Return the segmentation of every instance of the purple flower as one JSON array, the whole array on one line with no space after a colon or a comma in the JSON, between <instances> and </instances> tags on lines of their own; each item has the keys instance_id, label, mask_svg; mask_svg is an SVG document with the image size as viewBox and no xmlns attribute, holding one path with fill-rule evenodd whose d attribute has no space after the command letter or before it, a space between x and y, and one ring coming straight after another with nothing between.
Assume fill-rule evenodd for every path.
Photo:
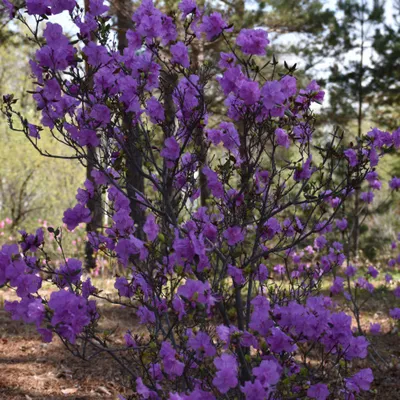
<instances>
[{"instance_id":1,"label":"purple flower","mask_svg":"<svg viewBox=\"0 0 400 400\"><path fill-rule=\"evenodd\" d=\"M219 357L215 358L214 363L217 369L216 377L213 379L213 383L222 394L227 393L231 388L235 388L238 383L237 375L238 367L235 357L229 354L225 353Z\"/></svg>"},{"instance_id":2,"label":"purple flower","mask_svg":"<svg viewBox=\"0 0 400 400\"><path fill-rule=\"evenodd\" d=\"M44 319L45 315L45 308L40 299L34 299L29 297L25 297L20 301L12 301L14 302L5 301L4 309L11 314L13 320L22 320L26 323L35 323L36 326L39 327Z\"/></svg>"},{"instance_id":3,"label":"purple flower","mask_svg":"<svg viewBox=\"0 0 400 400\"><path fill-rule=\"evenodd\" d=\"M236 58L234 54L232 53L227 53L221 52L220 55L220 60L218 64L219 67L222 68L230 68L235 66Z\"/></svg>"},{"instance_id":4,"label":"purple flower","mask_svg":"<svg viewBox=\"0 0 400 400\"><path fill-rule=\"evenodd\" d=\"M197 302L199 303L213 305L215 301L214 297L210 295L210 286L208 282L203 283L203 282L195 280L187 279L185 283L178 288L177 294L184 297L191 302Z\"/></svg>"},{"instance_id":5,"label":"purple flower","mask_svg":"<svg viewBox=\"0 0 400 400\"><path fill-rule=\"evenodd\" d=\"M330 393L326 384L323 384L319 383L321 384L317 384L310 386L310 387L307 391L307 396L313 399L318 400L326 400Z\"/></svg>"},{"instance_id":6,"label":"purple flower","mask_svg":"<svg viewBox=\"0 0 400 400\"><path fill-rule=\"evenodd\" d=\"M72 12L76 5L77 4L75 0L50 0L51 6L51 12L53 15L61 13L64 11Z\"/></svg>"},{"instance_id":7,"label":"purple flower","mask_svg":"<svg viewBox=\"0 0 400 400\"><path fill-rule=\"evenodd\" d=\"M347 379L345 379L346 385L346 386L349 390L354 391L359 394L360 390L365 390L363 391L369 390L370 386L374 379L372 371L370 368L366 368L361 370L352 377Z\"/></svg>"},{"instance_id":8,"label":"purple flower","mask_svg":"<svg viewBox=\"0 0 400 400\"><path fill-rule=\"evenodd\" d=\"M324 235L320 235L322 236L318 236L314 241L314 247L321 250L322 249L327 245L327 240Z\"/></svg>"},{"instance_id":9,"label":"purple flower","mask_svg":"<svg viewBox=\"0 0 400 400\"><path fill-rule=\"evenodd\" d=\"M64 290L51 293L48 305L54 312L51 321L51 323L58 333L63 337L72 343L74 343L77 335L83 331L84 327L90 323L92 310L95 303L87 300L71 292Z\"/></svg>"},{"instance_id":10,"label":"purple flower","mask_svg":"<svg viewBox=\"0 0 400 400\"><path fill-rule=\"evenodd\" d=\"M295 172L293 176L293 179L297 182L302 180L306 180L310 178L312 174L312 170L310 167L312 159L311 156L307 159L307 161L303 163L301 167L295 170Z\"/></svg>"},{"instance_id":11,"label":"purple flower","mask_svg":"<svg viewBox=\"0 0 400 400\"><path fill-rule=\"evenodd\" d=\"M182 14L182 19L185 19L188 15L193 13L197 13L197 5L195 0L182 0L179 4L178 8L181 10Z\"/></svg>"},{"instance_id":12,"label":"purple flower","mask_svg":"<svg viewBox=\"0 0 400 400\"><path fill-rule=\"evenodd\" d=\"M376 335L380 333L381 329L381 325L378 323L370 323L370 332L372 335Z\"/></svg>"},{"instance_id":13,"label":"purple flower","mask_svg":"<svg viewBox=\"0 0 400 400\"><path fill-rule=\"evenodd\" d=\"M161 152L161 156L168 160L169 160L173 161L178 159L180 154L180 147L177 141L174 137L170 137L166 139L165 138L164 147Z\"/></svg>"},{"instance_id":14,"label":"purple flower","mask_svg":"<svg viewBox=\"0 0 400 400\"><path fill-rule=\"evenodd\" d=\"M271 331L271 336L268 337L267 341L270 346L271 350L272 351L276 353L280 353L284 351L288 352L292 352L296 349L296 345L292 345L292 339L289 337L278 328L272 328Z\"/></svg>"},{"instance_id":15,"label":"purple flower","mask_svg":"<svg viewBox=\"0 0 400 400\"><path fill-rule=\"evenodd\" d=\"M285 100L285 96L282 90L281 83L275 80L276 81L267 81L262 88L261 92L263 99L263 107L268 110L272 110L275 106L281 104Z\"/></svg>"},{"instance_id":16,"label":"purple flower","mask_svg":"<svg viewBox=\"0 0 400 400\"><path fill-rule=\"evenodd\" d=\"M258 268L257 277L257 278L260 282L264 282L268 277L269 276L268 269L264 264L260 264Z\"/></svg>"},{"instance_id":17,"label":"purple flower","mask_svg":"<svg viewBox=\"0 0 400 400\"><path fill-rule=\"evenodd\" d=\"M339 219L335 221L337 228L341 231L343 231L347 229L348 223L347 219L345 218L341 219L343 220L339 220Z\"/></svg>"},{"instance_id":18,"label":"purple flower","mask_svg":"<svg viewBox=\"0 0 400 400\"><path fill-rule=\"evenodd\" d=\"M398 190L400 187L400 178L394 177L389 181L389 187L393 190Z\"/></svg>"},{"instance_id":19,"label":"purple flower","mask_svg":"<svg viewBox=\"0 0 400 400\"><path fill-rule=\"evenodd\" d=\"M238 83L238 85L236 89L235 87L235 92L244 103L245 104L249 106L254 104L259 100L260 96L260 91L259 87L258 82L250 80L244 79Z\"/></svg>"},{"instance_id":20,"label":"purple flower","mask_svg":"<svg viewBox=\"0 0 400 400\"><path fill-rule=\"evenodd\" d=\"M355 358L365 358L369 352L367 351L369 344L368 340L361 336L357 336L359 337L353 337L351 338L347 349L345 355L345 359L347 360L351 360Z\"/></svg>"},{"instance_id":21,"label":"purple flower","mask_svg":"<svg viewBox=\"0 0 400 400\"><path fill-rule=\"evenodd\" d=\"M61 266L60 268L56 270L55 280L58 285L62 288L68 286L72 284L77 284L80 280L82 273L82 261L72 258L67 260L66 264Z\"/></svg>"},{"instance_id":22,"label":"purple flower","mask_svg":"<svg viewBox=\"0 0 400 400\"><path fill-rule=\"evenodd\" d=\"M368 273L372 278L376 278L379 274L379 271L374 268L373 266L369 266L368 269Z\"/></svg>"},{"instance_id":23,"label":"purple flower","mask_svg":"<svg viewBox=\"0 0 400 400\"><path fill-rule=\"evenodd\" d=\"M276 218L272 217L268 219L268 221L264 224L265 234L267 239L270 240L277 234L281 232L282 229L281 226Z\"/></svg>"},{"instance_id":24,"label":"purple flower","mask_svg":"<svg viewBox=\"0 0 400 400\"><path fill-rule=\"evenodd\" d=\"M214 347L208 334L204 332L200 331L195 335L192 335L189 339L187 343L190 349L192 349L196 351L198 357L202 359L202 354L208 357L211 357L215 355L216 351L215 347Z\"/></svg>"},{"instance_id":25,"label":"purple flower","mask_svg":"<svg viewBox=\"0 0 400 400\"><path fill-rule=\"evenodd\" d=\"M243 241L244 239L242 228L238 226L234 226L236 227L230 227L223 232L223 237L226 239L229 246L233 246Z\"/></svg>"},{"instance_id":26,"label":"purple flower","mask_svg":"<svg viewBox=\"0 0 400 400\"><path fill-rule=\"evenodd\" d=\"M140 306L138 309L137 313L136 313L140 320L140 323L143 324L152 324L156 321L154 312L150 311L146 306Z\"/></svg>"},{"instance_id":27,"label":"purple flower","mask_svg":"<svg viewBox=\"0 0 400 400\"><path fill-rule=\"evenodd\" d=\"M200 26L200 31L206 34L207 41L210 41L214 39L219 36L228 25L224 19L222 18L221 14L217 12L213 12L210 16L205 16L201 25Z\"/></svg>"},{"instance_id":28,"label":"purple flower","mask_svg":"<svg viewBox=\"0 0 400 400\"><path fill-rule=\"evenodd\" d=\"M362 192L360 196L360 199L365 202L369 204L372 203L372 202L374 198L374 193L370 191L366 192Z\"/></svg>"},{"instance_id":29,"label":"purple flower","mask_svg":"<svg viewBox=\"0 0 400 400\"><path fill-rule=\"evenodd\" d=\"M257 367L253 368L253 374L262 385L265 388L278 383L280 378L281 372L281 368L278 363L272 360L265 360Z\"/></svg>"},{"instance_id":30,"label":"purple flower","mask_svg":"<svg viewBox=\"0 0 400 400\"><path fill-rule=\"evenodd\" d=\"M285 97L286 99L295 95L297 91L297 81L295 77L289 75L285 75L280 81L281 90Z\"/></svg>"},{"instance_id":31,"label":"purple flower","mask_svg":"<svg viewBox=\"0 0 400 400\"><path fill-rule=\"evenodd\" d=\"M155 393L149 389L146 385L144 385L142 378L138 377L136 380L136 392L144 399L149 399L154 398Z\"/></svg>"},{"instance_id":32,"label":"purple flower","mask_svg":"<svg viewBox=\"0 0 400 400\"><path fill-rule=\"evenodd\" d=\"M91 217L90 210L81 204L77 204L73 209L69 208L64 213L63 221L67 226L68 230L72 231L73 230L81 223L87 223L91 221Z\"/></svg>"},{"instance_id":33,"label":"purple flower","mask_svg":"<svg viewBox=\"0 0 400 400\"><path fill-rule=\"evenodd\" d=\"M5 6L8 10L8 17L10 20L14 18L16 10L14 5L8 0L3 0L3 2Z\"/></svg>"},{"instance_id":34,"label":"purple flower","mask_svg":"<svg viewBox=\"0 0 400 400\"><path fill-rule=\"evenodd\" d=\"M50 0L27 0L26 3L28 14L33 15L39 15L50 14L50 7L49 9L50 4Z\"/></svg>"},{"instance_id":35,"label":"purple flower","mask_svg":"<svg viewBox=\"0 0 400 400\"><path fill-rule=\"evenodd\" d=\"M285 130L280 128L277 128L275 131L275 135L277 144L286 148L287 150L290 146L290 142L289 137Z\"/></svg>"},{"instance_id":36,"label":"purple flower","mask_svg":"<svg viewBox=\"0 0 400 400\"><path fill-rule=\"evenodd\" d=\"M181 65L185 68L189 68L190 67L190 63L187 46L182 42L177 42L177 43L171 46L170 51L171 49L172 59L172 63L180 64Z\"/></svg>"},{"instance_id":37,"label":"purple flower","mask_svg":"<svg viewBox=\"0 0 400 400\"><path fill-rule=\"evenodd\" d=\"M103 126L110 122L111 118L110 113L110 111L107 106L101 104L97 104L92 107L92 108L90 115L93 119L101 125Z\"/></svg>"},{"instance_id":38,"label":"purple flower","mask_svg":"<svg viewBox=\"0 0 400 400\"><path fill-rule=\"evenodd\" d=\"M335 295L340 293L343 292L344 288L344 279L340 277L336 277L333 284L330 289L331 293Z\"/></svg>"},{"instance_id":39,"label":"purple flower","mask_svg":"<svg viewBox=\"0 0 400 400\"><path fill-rule=\"evenodd\" d=\"M254 308L253 312L251 316L249 327L253 330L259 332L262 336L266 336L269 332L270 328L273 326L273 322L270 317L269 313L270 307L268 300L264 297L259 295L254 298L251 302Z\"/></svg>"},{"instance_id":40,"label":"purple flower","mask_svg":"<svg viewBox=\"0 0 400 400\"><path fill-rule=\"evenodd\" d=\"M389 313L392 318L398 320L400 320L400 308L393 308L395 309L391 309Z\"/></svg>"},{"instance_id":41,"label":"purple flower","mask_svg":"<svg viewBox=\"0 0 400 400\"><path fill-rule=\"evenodd\" d=\"M103 14L109 10L109 7L104 4L103 1L104 0L90 0L89 3L89 11L90 15L95 16L99 16Z\"/></svg>"},{"instance_id":42,"label":"purple flower","mask_svg":"<svg viewBox=\"0 0 400 400\"><path fill-rule=\"evenodd\" d=\"M344 151L344 155L348 158L350 166L353 167L355 167L358 163L358 159L356 151L352 149L348 149Z\"/></svg>"},{"instance_id":43,"label":"purple flower","mask_svg":"<svg viewBox=\"0 0 400 400\"><path fill-rule=\"evenodd\" d=\"M265 55L265 50L266 46L270 43L268 39L268 35L266 31L262 29L242 29L237 37L236 42L241 48L241 49L244 54L257 55L261 56Z\"/></svg>"},{"instance_id":44,"label":"purple flower","mask_svg":"<svg viewBox=\"0 0 400 400\"><path fill-rule=\"evenodd\" d=\"M180 361L176 359L176 352L173 348L169 342L163 342L161 346L160 355L162 359L165 373L171 378L173 379L182 375L184 368L184 364Z\"/></svg>"},{"instance_id":45,"label":"purple flower","mask_svg":"<svg viewBox=\"0 0 400 400\"><path fill-rule=\"evenodd\" d=\"M241 387L241 390L245 395L246 400L258 400L265 399L267 395L266 391L259 380L255 380L253 384L251 381L249 381L245 382L245 386Z\"/></svg>"},{"instance_id":46,"label":"purple flower","mask_svg":"<svg viewBox=\"0 0 400 400\"><path fill-rule=\"evenodd\" d=\"M160 103L155 97L152 97L147 101L146 106L146 112L149 117L151 122L156 124L165 120L165 116L163 107Z\"/></svg>"},{"instance_id":47,"label":"purple flower","mask_svg":"<svg viewBox=\"0 0 400 400\"><path fill-rule=\"evenodd\" d=\"M114 286L118 291L119 296L129 298L133 296L133 291L132 287L125 277L117 277Z\"/></svg>"},{"instance_id":48,"label":"purple flower","mask_svg":"<svg viewBox=\"0 0 400 400\"><path fill-rule=\"evenodd\" d=\"M346 268L345 273L346 275L350 277L356 276L355 275L357 271L357 270L354 266L350 265Z\"/></svg>"},{"instance_id":49,"label":"purple flower","mask_svg":"<svg viewBox=\"0 0 400 400\"><path fill-rule=\"evenodd\" d=\"M228 267L227 271L229 276L231 276L235 284L240 285L242 285L245 281L245 279L243 275L243 271L236 267L231 265L228 265Z\"/></svg>"},{"instance_id":50,"label":"purple flower","mask_svg":"<svg viewBox=\"0 0 400 400\"><path fill-rule=\"evenodd\" d=\"M83 48L83 52L87 57L89 64L94 67L98 67L103 64L106 64L108 60L109 62L110 57L108 54L107 50L104 46L98 45L97 44L93 42L89 42L88 45Z\"/></svg>"},{"instance_id":51,"label":"purple flower","mask_svg":"<svg viewBox=\"0 0 400 400\"><path fill-rule=\"evenodd\" d=\"M144 225L143 230L146 234L149 241L153 241L157 238L159 231L159 227L157 223L156 222L154 214L153 215L152 213L147 216L146 221Z\"/></svg>"}]
</instances>

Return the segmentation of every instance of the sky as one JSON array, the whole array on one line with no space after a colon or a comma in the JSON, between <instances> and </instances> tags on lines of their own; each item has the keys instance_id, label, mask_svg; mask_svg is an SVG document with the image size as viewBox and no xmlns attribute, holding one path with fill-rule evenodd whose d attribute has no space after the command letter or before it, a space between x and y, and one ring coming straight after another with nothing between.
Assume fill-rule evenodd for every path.
<instances>
[{"instance_id":1,"label":"sky","mask_svg":"<svg viewBox=\"0 0 400 400\"><path fill-rule=\"evenodd\" d=\"M67 34L72 35L77 32L77 27L70 21L68 12L64 12L49 19L53 22L56 22L62 25ZM277 36L276 34L270 34L270 40L276 44L284 43L285 44L291 43L296 44L297 41L302 40L302 36L297 34L286 34ZM393 5L393 0L385 0L386 16L386 23L390 25L393 24L393 14L394 10ZM318 76L323 78L323 71L329 70L329 66L332 64L333 60L326 60L320 64L315 71ZM284 59L290 64L297 62L299 68L305 67L303 62L297 57L288 55ZM256 9L259 1L257 0L246 0L245 4L248 9ZM325 7L329 9L335 9L337 0L325 0ZM345 62L349 62L358 58L357 52L353 52L346 55ZM366 64L370 63L373 56L371 52L367 52L365 59ZM371 6L374 0L366 0ZM78 4L83 4L83 0L78 0Z\"/></svg>"}]
</instances>

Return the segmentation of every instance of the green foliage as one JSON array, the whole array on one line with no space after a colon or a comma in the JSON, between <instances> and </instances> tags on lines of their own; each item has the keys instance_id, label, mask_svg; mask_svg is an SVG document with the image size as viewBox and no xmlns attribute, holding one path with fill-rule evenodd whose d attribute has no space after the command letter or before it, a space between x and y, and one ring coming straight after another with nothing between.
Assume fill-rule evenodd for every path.
<instances>
[{"instance_id":1,"label":"green foliage","mask_svg":"<svg viewBox=\"0 0 400 400\"><path fill-rule=\"evenodd\" d=\"M19 229L31 230L39 227L38 216L52 224L57 225L61 224L63 210L73 205L76 189L83 181L85 176L85 169L79 164L67 160L49 159L40 155L30 144L23 135L10 131L3 117L0 121L0 138L2 145L0 149L0 220L7 218L12 219L13 223L7 227L8 234L14 234ZM0 91L1 95L13 92L17 94L19 107L32 119L35 114L34 105L26 95L26 90L32 89L28 85L30 72L26 65L22 64L20 60L25 60L33 48L21 40L16 47L14 41L3 43L0 49ZM50 134L43 132L41 140L56 154L62 146L51 138Z\"/></svg>"}]
</instances>

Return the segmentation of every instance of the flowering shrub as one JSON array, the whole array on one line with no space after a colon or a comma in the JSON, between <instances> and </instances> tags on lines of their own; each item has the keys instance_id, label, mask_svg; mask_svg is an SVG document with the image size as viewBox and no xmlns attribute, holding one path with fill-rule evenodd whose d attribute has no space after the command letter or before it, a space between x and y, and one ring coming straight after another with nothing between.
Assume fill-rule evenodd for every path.
<instances>
[{"instance_id":1,"label":"flowering shrub","mask_svg":"<svg viewBox=\"0 0 400 400\"><path fill-rule=\"evenodd\" d=\"M337 309L331 298L321 294L321 284L333 274L332 294L343 290L343 275L352 276L338 233L347 229L347 221L338 214L346 200L369 179L382 155L391 147L399 148L398 131L392 134L374 129L349 148L343 147L342 136L336 131L321 143L313 142L314 120L312 104L322 102L324 93L314 80L305 88L298 88L292 69L278 74L276 60L265 61L269 35L263 29L243 29L234 39L233 29L218 12L207 14L191 0L184 0L179 4L180 19L163 14L148 0L143 1L132 17L136 29L126 32L129 45L122 54L115 50L102 0L90 0L89 12L84 14L74 1L26 1L26 10L36 23L30 30L38 49L30 63L37 87L33 96L42 115L41 127L29 123L14 107L15 101L11 95L4 95L3 111L12 129L23 132L34 147L48 155L39 145L44 126L73 152L85 164L89 151L96 153L94 173L77 195L77 205L65 211L63 221L71 231L92 218L87 202L94 197L106 193L105 211L110 221L102 232L92 232L88 238L95 249L117 259L127 272L115 280L116 295L105 300L134 310L144 333L126 332L124 346L112 348L97 327L100 316L95 299L103 296L82 273L82 262L63 254L64 262L56 267L47 255L43 232L22 235L20 245L4 245L0 254L0 284L15 287L21 300L5 304L14 318L35 324L44 341L51 341L54 333L85 358L104 352L116 359L130 380L134 399L193 399L244 398L249 400L306 398L324 400L330 396L351 399L369 388L373 378L369 368L349 376L346 362L367 356L368 340L352 331L352 318ZM218 62L193 63L193 48L203 36L208 41L223 40L230 53L222 53ZM75 41L68 40L60 25L45 20L66 10L79 30ZM215 81L224 100L225 115L218 117L209 109L210 96L215 96ZM134 170L145 182L143 191L132 185L127 176ZM42 281L52 282L55 289L48 299L39 294ZM23 10L16 10L7 0L11 14L28 26ZM145 217L143 225L132 219L132 202ZM39 25L45 22L44 40L38 37ZM368 203L373 199L371 190L360 197ZM56 238L60 233L50 228Z\"/></svg>"}]
</instances>

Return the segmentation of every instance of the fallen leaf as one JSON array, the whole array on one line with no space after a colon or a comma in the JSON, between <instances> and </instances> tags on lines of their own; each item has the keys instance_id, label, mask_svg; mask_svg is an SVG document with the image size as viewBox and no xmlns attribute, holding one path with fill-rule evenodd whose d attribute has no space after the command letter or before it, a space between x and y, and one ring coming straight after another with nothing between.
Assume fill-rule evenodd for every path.
<instances>
[{"instance_id":1,"label":"fallen leaf","mask_svg":"<svg viewBox=\"0 0 400 400\"><path fill-rule=\"evenodd\" d=\"M69 394L73 394L77 392L78 390L78 388L69 388L65 389L62 389L61 391L62 393L67 395Z\"/></svg>"}]
</instances>

